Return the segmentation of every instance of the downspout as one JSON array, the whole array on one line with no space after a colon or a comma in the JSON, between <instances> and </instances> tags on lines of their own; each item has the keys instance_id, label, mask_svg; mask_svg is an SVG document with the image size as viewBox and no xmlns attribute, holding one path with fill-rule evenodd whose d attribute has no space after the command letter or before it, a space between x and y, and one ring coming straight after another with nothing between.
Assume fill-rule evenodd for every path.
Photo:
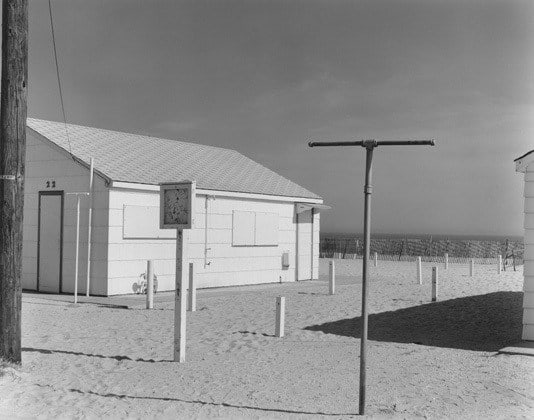
<instances>
[{"instance_id":1,"label":"downspout","mask_svg":"<svg viewBox=\"0 0 534 420\"><path fill-rule=\"evenodd\" d=\"M314 219L315 209L312 207L310 211L311 215L311 265L311 269L310 271L311 275L311 280L315 279L314 278L314 228Z\"/></svg>"},{"instance_id":2,"label":"downspout","mask_svg":"<svg viewBox=\"0 0 534 420\"><path fill-rule=\"evenodd\" d=\"M296 228L295 255L295 281L299 281L298 269L299 263L298 265L299 259L299 215L298 211L297 204L295 204L295 212Z\"/></svg>"},{"instance_id":3,"label":"downspout","mask_svg":"<svg viewBox=\"0 0 534 420\"><path fill-rule=\"evenodd\" d=\"M208 251L212 249L208 246L208 239L209 219L208 215L209 203L208 203L210 198L215 199L215 197L206 195L205 198L205 239L204 260L204 268L207 268L211 263L211 261L208 261Z\"/></svg>"}]
</instances>

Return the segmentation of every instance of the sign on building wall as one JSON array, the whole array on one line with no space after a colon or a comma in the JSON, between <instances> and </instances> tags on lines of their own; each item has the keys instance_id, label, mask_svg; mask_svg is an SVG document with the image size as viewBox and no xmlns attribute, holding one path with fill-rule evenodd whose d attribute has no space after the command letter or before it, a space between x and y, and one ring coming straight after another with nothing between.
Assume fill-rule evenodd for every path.
<instances>
[{"instance_id":1,"label":"sign on building wall","mask_svg":"<svg viewBox=\"0 0 534 420\"><path fill-rule=\"evenodd\" d=\"M184 181L177 183L164 183L160 184L160 229L191 229L193 222L193 203L195 196L195 181Z\"/></svg>"}]
</instances>

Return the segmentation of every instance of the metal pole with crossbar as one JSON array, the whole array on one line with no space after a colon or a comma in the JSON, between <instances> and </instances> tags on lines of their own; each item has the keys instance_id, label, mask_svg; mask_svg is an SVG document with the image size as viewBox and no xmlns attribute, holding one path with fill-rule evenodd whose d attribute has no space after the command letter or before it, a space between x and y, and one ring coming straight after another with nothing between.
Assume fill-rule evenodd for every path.
<instances>
[{"instance_id":1,"label":"metal pole with crossbar","mask_svg":"<svg viewBox=\"0 0 534 420\"><path fill-rule=\"evenodd\" d=\"M359 395L359 415L365 414L366 380L366 353L368 329L368 265L370 250L370 229L371 207L372 181L372 161L374 149L379 146L390 146L435 145L434 140L376 141L378 140L370 140L339 142L308 142L309 147L334 146L360 146L366 148L366 165L364 195L365 196L364 219L364 249L362 275L362 312L361 321L362 329L360 355L360 372Z\"/></svg>"}]
</instances>

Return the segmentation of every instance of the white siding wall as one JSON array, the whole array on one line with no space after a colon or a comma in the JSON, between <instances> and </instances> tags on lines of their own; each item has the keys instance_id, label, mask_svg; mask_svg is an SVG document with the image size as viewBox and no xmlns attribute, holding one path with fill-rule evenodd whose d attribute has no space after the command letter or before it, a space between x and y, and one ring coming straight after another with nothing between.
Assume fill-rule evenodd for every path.
<instances>
[{"instance_id":1,"label":"white siding wall","mask_svg":"<svg viewBox=\"0 0 534 420\"><path fill-rule=\"evenodd\" d=\"M312 277L312 227L311 210L305 210L298 214L297 242L298 252L297 272L298 276L298 280L310 280Z\"/></svg>"},{"instance_id":2,"label":"white siding wall","mask_svg":"<svg viewBox=\"0 0 534 420\"><path fill-rule=\"evenodd\" d=\"M194 213L194 228L190 230L187 251L189 255L189 261L195 263L195 275L198 287L212 287L285 281L294 281L295 273L295 242L294 203L257 200L248 200L225 197L210 198L208 202L208 264L205 268L205 195L197 195ZM140 280L139 275L146 270L146 260L153 259L158 282L158 290L173 290L175 271L175 239L123 239L123 213L124 205L146 206L159 206L159 192L119 189L111 189L109 201L109 253L108 258L109 294L133 293L132 285ZM279 214L279 246L232 246L232 213L234 211L273 212ZM290 266L287 270L282 269L282 254L286 250L290 255Z\"/></svg>"},{"instance_id":3,"label":"white siding wall","mask_svg":"<svg viewBox=\"0 0 534 420\"><path fill-rule=\"evenodd\" d=\"M158 280L158 290L174 290L175 256L175 238L159 239L136 239L124 238L123 230L124 206L146 206L159 207L159 192L143 191L111 188L109 192L109 228L108 263L108 295L134 293L133 285L143 280L140 275L146 272L146 261L150 259L154 260L155 273Z\"/></svg>"},{"instance_id":4,"label":"white siding wall","mask_svg":"<svg viewBox=\"0 0 534 420\"><path fill-rule=\"evenodd\" d=\"M37 290L37 252L39 191L58 191L71 192L88 190L89 170L80 165L48 143L28 130L27 135L25 190L24 196L23 261L22 288L32 290ZM107 294L107 249L108 191L103 180L95 175L94 182L93 227L91 293L103 295ZM64 196L63 267L62 292L72 293L74 289L76 200L74 196ZM82 197L81 206L80 226L79 293L85 293L86 282L88 199ZM55 180L55 188L45 187L48 180Z\"/></svg>"},{"instance_id":5,"label":"white siding wall","mask_svg":"<svg viewBox=\"0 0 534 420\"><path fill-rule=\"evenodd\" d=\"M525 218L524 227L525 231L524 238L525 249L524 254L524 297L523 306L524 310L523 317L523 340L534 340L534 163L530 163L525 174L525 188L524 192L525 198Z\"/></svg>"},{"instance_id":6,"label":"white siding wall","mask_svg":"<svg viewBox=\"0 0 534 420\"><path fill-rule=\"evenodd\" d=\"M314 215L313 224L313 264L312 279L319 279L319 260L320 238L320 212L315 211Z\"/></svg>"}]
</instances>

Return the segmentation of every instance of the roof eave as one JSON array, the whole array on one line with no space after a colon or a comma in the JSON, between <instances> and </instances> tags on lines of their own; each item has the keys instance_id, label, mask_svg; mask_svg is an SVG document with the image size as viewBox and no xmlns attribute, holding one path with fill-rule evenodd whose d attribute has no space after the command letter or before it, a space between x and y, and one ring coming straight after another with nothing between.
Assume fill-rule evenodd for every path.
<instances>
[{"instance_id":1,"label":"roof eave","mask_svg":"<svg viewBox=\"0 0 534 420\"><path fill-rule=\"evenodd\" d=\"M212 189L201 187L197 187L196 190L197 194L204 195L213 195L233 197L244 197L268 200L278 201L281 199L285 199L281 201L306 202L322 204L324 200L320 197L307 197L287 195L277 195L253 192L233 191ZM138 183L129 181L124 181L112 180L110 186L110 187L115 188L151 191L159 191L159 184Z\"/></svg>"},{"instance_id":2,"label":"roof eave","mask_svg":"<svg viewBox=\"0 0 534 420\"><path fill-rule=\"evenodd\" d=\"M527 167L533 162L534 162L534 150L531 150L518 158L514 160L516 167L516 172L526 172Z\"/></svg>"}]
</instances>

